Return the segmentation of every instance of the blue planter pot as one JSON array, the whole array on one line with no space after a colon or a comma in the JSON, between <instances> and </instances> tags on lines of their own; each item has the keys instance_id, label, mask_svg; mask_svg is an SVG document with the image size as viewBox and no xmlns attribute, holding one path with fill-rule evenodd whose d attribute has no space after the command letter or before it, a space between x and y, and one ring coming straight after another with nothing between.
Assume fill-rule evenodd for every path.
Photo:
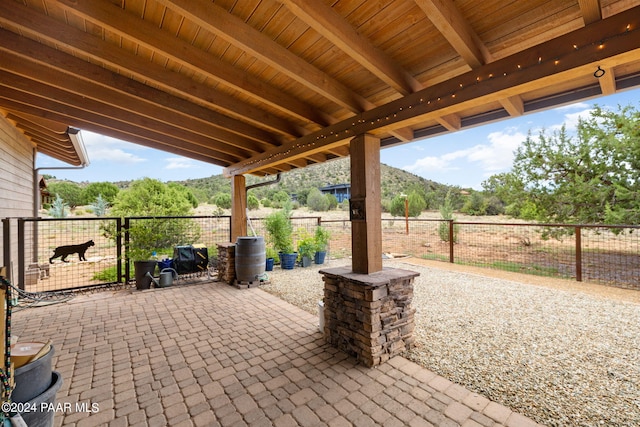
<instances>
[{"instance_id":1,"label":"blue planter pot","mask_svg":"<svg viewBox=\"0 0 640 427\"><path fill-rule=\"evenodd\" d=\"M284 269L290 270L294 268L297 257L297 253L292 253L288 254L280 253L281 268Z\"/></svg>"},{"instance_id":2,"label":"blue planter pot","mask_svg":"<svg viewBox=\"0 0 640 427\"><path fill-rule=\"evenodd\" d=\"M323 264L325 260L326 252L327 251L320 251L315 253L314 260L315 264Z\"/></svg>"},{"instance_id":3,"label":"blue planter pot","mask_svg":"<svg viewBox=\"0 0 640 427\"><path fill-rule=\"evenodd\" d=\"M266 261L266 266L265 271L272 271L274 266L274 258L267 258Z\"/></svg>"}]
</instances>

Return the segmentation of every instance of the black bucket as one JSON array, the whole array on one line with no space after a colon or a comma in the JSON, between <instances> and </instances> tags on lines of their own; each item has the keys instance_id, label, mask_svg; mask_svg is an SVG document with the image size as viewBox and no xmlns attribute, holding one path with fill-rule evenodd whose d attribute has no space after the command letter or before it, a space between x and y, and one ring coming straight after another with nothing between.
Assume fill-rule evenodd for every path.
<instances>
[{"instance_id":1,"label":"black bucket","mask_svg":"<svg viewBox=\"0 0 640 427\"><path fill-rule=\"evenodd\" d=\"M27 402L44 392L51 385L52 375L52 359L54 352L53 344L48 353L36 360L25 365L15 369L15 387L11 396L13 402L22 403Z\"/></svg>"},{"instance_id":2,"label":"black bucket","mask_svg":"<svg viewBox=\"0 0 640 427\"><path fill-rule=\"evenodd\" d=\"M236 242L235 253L235 271L237 280L242 281L254 281L260 276L264 275L266 264L266 256L265 245L263 237L238 237Z\"/></svg>"},{"instance_id":3,"label":"black bucket","mask_svg":"<svg viewBox=\"0 0 640 427\"><path fill-rule=\"evenodd\" d=\"M49 427L53 426L54 422L55 409L54 405L56 394L62 385L63 381L62 376L57 371L53 371L49 379L50 386L42 393L26 403L25 407L29 408L29 412L25 412L20 414L28 427Z\"/></svg>"},{"instance_id":4,"label":"black bucket","mask_svg":"<svg viewBox=\"0 0 640 427\"><path fill-rule=\"evenodd\" d=\"M148 260L144 261L135 261L134 264L135 274L136 288L139 290L150 289L152 278L147 275L148 272L152 277L157 266L157 261L153 260Z\"/></svg>"}]
</instances>

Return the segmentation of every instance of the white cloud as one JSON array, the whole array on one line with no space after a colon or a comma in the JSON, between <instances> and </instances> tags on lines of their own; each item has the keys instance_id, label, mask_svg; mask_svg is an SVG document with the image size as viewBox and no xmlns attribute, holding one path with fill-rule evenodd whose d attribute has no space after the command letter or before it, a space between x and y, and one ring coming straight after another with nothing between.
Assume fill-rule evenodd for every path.
<instances>
[{"instance_id":1,"label":"white cloud","mask_svg":"<svg viewBox=\"0 0 640 427\"><path fill-rule=\"evenodd\" d=\"M413 165L409 165L402 168L408 171L417 173L422 172L445 172L452 171L459 168L449 166L452 159L446 155L438 157L430 156L418 159Z\"/></svg>"},{"instance_id":2,"label":"white cloud","mask_svg":"<svg viewBox=\"0 0 640 427\"><path fill-rule=\"evenodd\" d=\"M586 108L576 112L570 113L565 114L563 122L552 126L550 130L560 130L563 125L564 125L567 131L576 131L579 119L584 118L582 119L588 118L592 110L590 106L586 105ZM577 103L573 105L578 105Z\"/></svg>"},{"instance_id":3,"label":"white cloud","mask_svg":"<svg viewBox=\"0 0 640 427\"><path fill-rule=\"evenodd\" d=\"M590 109L591 107L588 103L580 102L576 103L575 103L558 107L553 110L555 110L559 111L576 110L581 110Z\"/></svg>"},{"instance_id":4,"label":"white cloud","mask_svg":"<svg viewBox=\"0 0 640 427\"><path fill-rule=\"evenodd\" d=\"M113 162L117 164L135 164L148 161L145 159L128 151L139 151L141 147L130 143L106 136L101 135L86 131L82 131L83 139L90 161L102 161Z\"/></svg>"},{"instance_id":5,"label":"white cloud","mask_svg":"<svg viewBox=\"0 0 640 427\"><path fill-rule=\"evenodd\" d=\"M437 157L431 156L418 159L412 164L402 168L415 173L431 174L441 172L447 172L465 169L469 167L464 163L470 163L478 165L480 169L480 174L489 174L508 169L512 164L515 150L526 137L526 135L514 129L508 129L504 131L492 132L487 137L489 144L478 144L472 147L447 153Z\"/></svg>"},{"instance_id":6,"label":"white cloud","mask_svg":"<svg viewBox=\"0 0 640 427\"><path fill-rule=\"evenodd\" d=\"M172 157L164 159L167 163L164 169L187 169L196 167L194 163L191 159L179 157Z\"/></svg>"}]
</instances>

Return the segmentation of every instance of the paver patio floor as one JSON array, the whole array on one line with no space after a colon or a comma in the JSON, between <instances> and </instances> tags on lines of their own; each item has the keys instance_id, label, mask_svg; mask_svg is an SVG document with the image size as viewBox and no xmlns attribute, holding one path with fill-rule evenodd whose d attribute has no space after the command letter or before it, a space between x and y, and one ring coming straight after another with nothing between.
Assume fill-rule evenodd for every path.
<instances>
[{"instance_id":1,"label":"paver patio floor","mask_svg":"<svg viewBox=\"0 0 640 427\"><path fill-rule=\"evenodd\" d=\"M257 288L241 290L218 282L143 291L106 291L76 297L72 302L18 311L13 318L13 333L23 341L52 339L55 349L53 365L65 381L57 394L57 403L71 403L55 414L55 426L271 426L349 426L524 426L538 424L401 357L396 357L378 368L367 368L325 343L317 328L318 318ZM76 403L94 405L95 412L77 411Z\"/></svg>"}]
</instances>

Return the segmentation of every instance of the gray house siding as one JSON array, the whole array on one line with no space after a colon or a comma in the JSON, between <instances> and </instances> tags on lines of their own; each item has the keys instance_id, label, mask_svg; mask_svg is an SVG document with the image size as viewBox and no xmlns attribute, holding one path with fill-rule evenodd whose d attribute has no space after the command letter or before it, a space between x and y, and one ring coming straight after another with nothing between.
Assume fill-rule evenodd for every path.
<instances>
[{"instance_id":1,"label":"gray house siding","mask_svg":"<svg viewBox=\"0 0 640 427\"><path fill-rule=\"evenodd\" d=\"M33 217L33 206L34 192L33 174L35 150L31 142L5 117L0 112L0 219L10 218L10 229L9 236L12 242L17 242L17 217ZM17 267L18 249L15 244L11 245L10 253L6 254L4 229L0 228L0 241L2 245L0 249L0 266L6 266L9 278L17 278ZM28 247L26 252L30 253Z\"/></svg>"}]
</instances>

